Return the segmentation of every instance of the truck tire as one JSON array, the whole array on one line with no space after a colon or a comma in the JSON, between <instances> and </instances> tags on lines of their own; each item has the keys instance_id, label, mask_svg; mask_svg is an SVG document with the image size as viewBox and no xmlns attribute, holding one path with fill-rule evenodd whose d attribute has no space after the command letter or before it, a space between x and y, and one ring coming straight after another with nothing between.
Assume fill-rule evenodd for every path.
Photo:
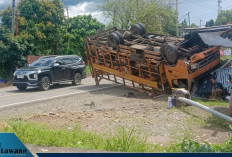
<instances>
[{"instance_id":1,"label":"truck tire","mask_svg":"<svg viewBox=\"0 0 232 157\"><path fill-rule=\"evenodd\" d=\"M138 24L135 24L131 26L130 31L131 31L136 34L138 35L142 35L140 36L144 35L144 31L142 27Z\"/></svg>"},{"instance_id":2,"label":"truck tire","mask_svg":"<svg viewBox=\"0 0 232 157\"><path fill-rule=\"evenodd\" d=\"M81 84L81 81L82 77L80 73L75 73L73 77L72 85L76 86Z\"/></svg>"},{"instance_id":3,"label":"truck tire","mask_svg":"<svg viewBox=\"0 0 232 157\"><path fill-rule=\"evenodd\" d=\"M15 86L19 89L17 90L24 91L27 89L27 86Z\"/></svg>"},{"instance_id":4,"label":"truck tire","mask_svg":"<svg viewBox=\"0 0 232 157\"><path fill-rule=\"evenodd\" d=\"M110 34L109 33L108 40L108 46L114 48L112 49L116 49L116 48L120 43L120 38L118 34L114 32Z\"/></svg>"},{"instance_id":5,"label":"truck tire","mask_svg":"<svg viewBox=\"0 0 232 157\"><path fill-rule=\"evenodd\" d=\"M46 76L43 76L40 81L39 86L39 88L41 91L45 91L49 90L50 86L50 78Z\"/></svg>"},{"instance_id":6,"label":"truck tire","mask_svg":"<svg viewBox=\"0 0 232 157\"><path fill-rule=\"evenodd\" d=\"M178 59L178 51L177 47L173 44L168 44L167 46L166 44L165 51L165 56L169 64L173 65L174 63L175 65Z\"/></svg>"},{"instance_id":7,"label":"truck tire","mask_svg":"<svg viewBox=\"0 0 232 157\"><path fill-rule=\"evenodd\" d=\"M146 28L144 24L142 23L138 23L142 29L143 30L143 34L146 34Z\"/></svg>"},{"instance_id":8,"label":"truck tire","mask_svg":"<svg viewBox=\"0 0 232 157\"><path fill-rule=\"evenodd\" d=\"M119 31L115 31L115 32L118 36L120 40L120 44L124 44L124 40L123 36Z\"/></svg>"}]
</instances>

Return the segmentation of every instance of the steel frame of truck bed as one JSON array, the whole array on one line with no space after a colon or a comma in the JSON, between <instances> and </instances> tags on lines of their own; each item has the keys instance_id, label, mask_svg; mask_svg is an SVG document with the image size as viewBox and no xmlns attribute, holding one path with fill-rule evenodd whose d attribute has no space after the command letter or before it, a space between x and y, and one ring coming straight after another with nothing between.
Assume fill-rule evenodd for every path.
<instances>
[{"instance_id":1,"label":"steel frame of truck bed","mask_svg":"<svg viewBox=\"0 0 232 157\"><path fill-rule=\"evenodd\" d=\"M93 40L87 37L86 42L86 50L91 72L97 86L103 78L116 83L121 83L129 87L137 89L141 91L158 92L163 92L167 86L173 89L173 81L183 80L187 80L187 85L189 92L191 89L192 83L194 79L205 73L220 63L220 56L211 61L202 67L194 71L189 70L189 64L185 61L179 59L175 66L170 66L165 63L161 58L158 52L143 50L144 56L144 61L134 61L135 65L131 65L132 54L135 54L139 47L131 47L120 45L114 50L108 47L107 42L104 42L97 38ZM217 54L219 50L219 47L214 47L203 52L197 54L192 57L190 62L193 63L207 62L209 57ZM140 65L145 65L148 69L143 69ZM119 61L116 64L115 58Z\"/></svg>"},{"instance_id":2,"label":"steel frame of truck bed","mask_svg":"<svg viewBox=\"0 0 232 157\"><path fill-rule=\"evenodd\" d=\"M105 48L98 50L96 44L94 44L90 46L89 42L91 41L87 40L86 42L87 42L89 46L86 47L87 51L88 60L90 65L90 68L92 75L95 79L96 84L99 85L99 84L102 79L106 79L110 81L112 81L116 83L121 83L129 87L130 87L143 91L153 91L160 92L164 91L164 83L163 79L164 69L163 63L158 61L152 60L147 58L145 63L147 67L150 67L146 70L143 70L139 67L132 66L129 61L130 61L130 58L131 52L128 48L128 47L123 46L119 46L119 50L114 50L108 49L106 45L105 44ZM116 56L119 62L115 67L115 61L111 59ZM138 72L138 76L131 75L133 70ZM127 66L123 65L122 60L127 62ZM102 52L102 57L101 59L98 52ZM148 76L144 78L144 73L148 73ZM153 72L151 68L158 70L159 71ZM157 79L157 75L160 78L159 81L154 81ZM109 59L105 59L107 55ZM93 55L94 52L97 55ZM127 71L125 69L126 67Z\"/></svg>"}]
</instances>

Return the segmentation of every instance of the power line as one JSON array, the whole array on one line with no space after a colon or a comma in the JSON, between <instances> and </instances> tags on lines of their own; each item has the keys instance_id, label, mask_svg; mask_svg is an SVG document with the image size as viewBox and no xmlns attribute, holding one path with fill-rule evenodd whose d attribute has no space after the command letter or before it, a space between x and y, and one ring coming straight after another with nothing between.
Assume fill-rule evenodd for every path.
<instances>
[{"instance_id":1,"label":"power line","mask_svg":"<svg viewBox=\"0 0 232 157\"><path fill-rule=\"evenodd\" d=\"M217 6L215 5L213 5L205 1L201 0L199 0L199 2L207 5L207 6L211 6L215 8L215 10Z\"/></svg>"},{"instance_id":2,"label":"power line","mask_svg":"<svg viewBox=\"0 0 232 157\"><path fill-rule=\"evenodd\" d=\"M222 1L220 0L218 0L218 16L220 13L222 8L221 5Z\"/></svg>"},{"instance_id":3,"label":"power line","mask_svg":"<svg viewBox=\"0 0 232 157\"><path fill-rule=\"evenodd\" d=\"M181 20L191 12L189 12L187 13L178 20L180 21Z\"/></svg>"}]
</instances>

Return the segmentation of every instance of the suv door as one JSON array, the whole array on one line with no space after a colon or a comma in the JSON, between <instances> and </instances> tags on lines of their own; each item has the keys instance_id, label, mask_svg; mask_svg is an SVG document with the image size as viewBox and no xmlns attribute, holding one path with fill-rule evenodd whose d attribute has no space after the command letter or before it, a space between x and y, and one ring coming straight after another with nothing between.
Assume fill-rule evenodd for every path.
<instances>
[{"instance_id":1,"label":"suv door","mask_svg":"<svg viewBox=\"0 0 232 157\"><path fill-rule=\"evenodd\" d=\"M58 59L55 63L59 63L59 66L53 66L52 70L53 76L53 80L54 82L58 82L64 80L64 66L63 68L64 64L62 60L63 59Z\"/></svg>"},{"instance_id":2,"label":"suv door","mask_svg":"<svg viewBox=\"0 0 232 157\"><path fill-rule=\"evenodd\" d=\"M72 80L72 74L73 70L72 69L72 63L73 65L72 60L71 58L64 58L63 61L65 70L64 68L64 79L67 80Z\"/></svg>"},{"instance_id":3,"label":"suv door","mask_svg":"<svg viewBox=\"0 0 232 157\"><path fill-rule=\"evenodd\" d=\"M78 58L73 58L73 68L74 66L76 70L77 69L81 72L82 78L86 78L86 67L85 63L82 62L84 62L82 58L76 57Z\"/></svg>"}]
</instances>

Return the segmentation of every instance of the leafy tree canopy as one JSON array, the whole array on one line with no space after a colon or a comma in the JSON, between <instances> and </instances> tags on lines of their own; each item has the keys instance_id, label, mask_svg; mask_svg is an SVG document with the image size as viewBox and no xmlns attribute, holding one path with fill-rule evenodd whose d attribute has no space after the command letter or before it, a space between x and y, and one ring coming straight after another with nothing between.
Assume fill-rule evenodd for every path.
<instances>
[{"instance_id":1,"label":"leafy tree canopy","mask_svg":"<svg viewBox=\"0 0 232 157\"><path fill-rule=\"evenodd\" d=\"M220 12L215 23L215 25L223 25L232 24L232 10L224 10Z\"/></svg>"},{"instance_id":2,"label":"leafy tree canopy","mask_svg":"<svg viewBox=\"0 0 232 157\"><path fill-rule=\"evenodd\" d=\"M18 11L19 15L18 20L18 24L19 34L15 37L11 36L9 32L11 25L11 21L12 17L11 12L11 7L7 8L1 12L2 20L2 25L5 27L1 27L0 32L0 68L5 69L3 73L8 74L12 73L16 67L22 66L25 61L26 56L30 54L37 55L64 55L73 54L82 56L86 61L86 56L84 47L85 37L92 34L96 33L99 28L103 28L105 26L99 22L90 15L78 16L69 19L65 18L64 13L64 8L63 4L61 0L21 0L18 5Z\"/></svg>"},{"instance_id":3,"label":"leafy tree canopy","mask_svg":"<svg viewBox=\"0 0 232 157\"><path fill-rule=\"evenodd\" d=\"M210 27L215 26L215 23L213 19L210 20L206 22L206 27Z\"/></svg>"},{"instance_id":4,"label":"leafy tree canopy","mask_svg":"<svg viewBox=\"0 0 232 157\"><path fill-rule=\"evenodd\" d=\"M129 29L130 26L136 23L141 22L145 24L147 28L148 32L162 33L169 34L175 34L176 18L176 13L170 4L165 1L162 2L158 0L154 0L150 1L146 0L105 0L105 1L104 5L100 6L99 5L99 9L103 11L106 18L108 18L110 21L109 27L118 27L122 29Z\"/></svg>"}]
</instances>

